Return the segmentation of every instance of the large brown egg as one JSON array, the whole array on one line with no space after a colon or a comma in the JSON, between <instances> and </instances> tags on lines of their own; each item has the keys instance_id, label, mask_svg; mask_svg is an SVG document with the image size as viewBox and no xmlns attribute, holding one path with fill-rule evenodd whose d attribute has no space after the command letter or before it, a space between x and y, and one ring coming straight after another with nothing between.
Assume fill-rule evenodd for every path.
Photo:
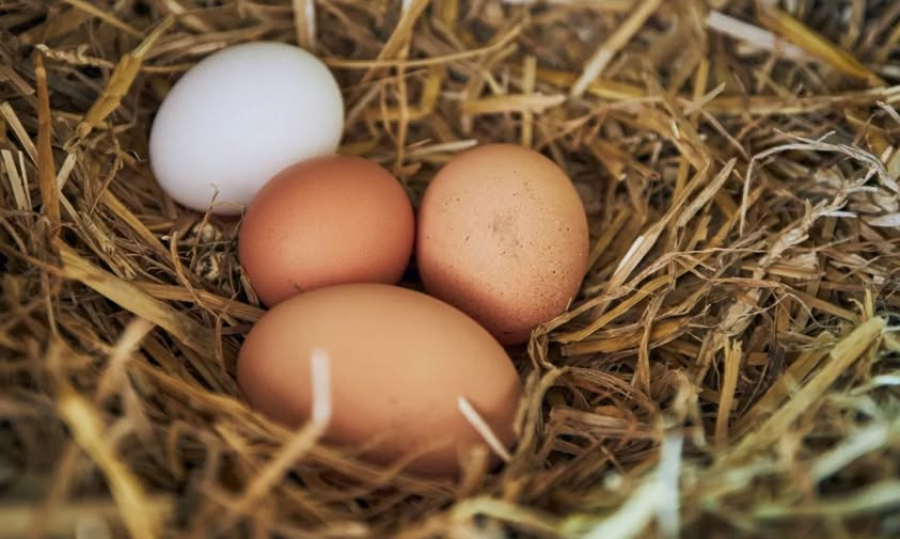
<instances>
[{"instance_id":1,"label":"large brown egg","mask_svg":"<svg viewBox=\"0 0 900 539\"><path fill-rule=\"evenodd\" d=\"M398 282L410 261L414 242L415 229L412 205L400 183L384 168L364 158L349 156L329 156L302 161L280 172L259 191L248 207L239 231L239 258L255 291L266 305L272 306L297 293L335 284L369 282L393 284Z\"/></svg>"},{"instance_id":2,"label":"large brown egg","mask_svg":"<svg viewBox=\"0 0 900 539\"><path fill-rule=\"evenodd\" d=\"M563 313L579 290L586 268L589 249L589 235L586 214L578 192L562 169L542 154L524 147L510 144L486 144L460 154L442 168L427 187L420 208L416 247L418 267L424 284L429 293L459 308L477 320L505 345L525 342L535 327Z\"/></svg>"},{"instance_id":3,"label":"large brown egg","mask_svg":"<svg viewBox=\"0 0 900 539\"><path fill-rule=\"evenodd\" d=\"M377 464L389 464L431 444L439 444L412 462L408 469L422 474L452 476L458 473L459 453L483 442L483 438L458 409L458 397L465 397L507 448L515 442L513 427L522 388L515 368L502 346L484 329L464 313L430 296L409 289L379 284L350 284L324 288L292 297L268 311L250 331L240 351L237 368L238 383L250 405L281 424L296 428L310 418L312 402L310 365L313 352L322 348L330 358L334 413L325 435L327 441L357 449L375 442L362 456Z\"/></svg>"}]
</instances>

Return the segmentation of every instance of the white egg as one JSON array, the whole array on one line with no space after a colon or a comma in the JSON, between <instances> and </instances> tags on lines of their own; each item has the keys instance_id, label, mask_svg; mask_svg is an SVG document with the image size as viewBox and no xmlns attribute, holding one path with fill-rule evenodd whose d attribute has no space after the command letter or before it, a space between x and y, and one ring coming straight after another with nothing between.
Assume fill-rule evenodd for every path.
<instances>
[{"instance_id":1,"label":"white egg","mask_svg":"<svg viewBox=\"0 0 900 539\"><path fill-rule=\"evenodd\" d=\"M206 211L216 197L211 211L218 214L238 214L267 181L281 170L298 161L317 156L335 153L342 135L344 119L344 104L337 81L324 63L303 49L283 43L257 42L230 47L205 58L181 77L162 102L151 128L149 150L151 168L159 184L175 201L195 210Z\"/></svg>"}]
</instances>

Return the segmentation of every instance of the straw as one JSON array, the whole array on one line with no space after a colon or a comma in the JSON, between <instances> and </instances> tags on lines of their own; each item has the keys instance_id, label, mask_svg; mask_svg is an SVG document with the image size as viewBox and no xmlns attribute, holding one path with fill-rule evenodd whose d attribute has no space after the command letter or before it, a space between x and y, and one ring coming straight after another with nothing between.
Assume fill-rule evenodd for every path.
<instances>
[{"instance_id":1,"label":"straw","mask_svg":"<svg viewBox=\"0 0 900 539\"><path fill-rule=\"evenodd\" d=\"M900 116L899 7L893 2L849 2L824 10L809 2L610 0L223 1L173 0L119 2L60 0L52 2L6 2L0 25L0 538L67 536L173 538L606 538L884 536L897 531L900 376ZM240 220L186 210L165 195L148 166L148 135L155 111L180 76L214 51L257 39L299 44L323 59L341 85L348 113L340 153L364 156L392 170L417 206L433 175L457 154L487 141L529 146L559 163L581 195L591 230L582 284L567 310L539 325L527 344L507 349L525 388L515 421L516 447L500 445L489 415L459 392L454 405L484 444L460 456L460 477L436 478L409 473L407 464L446 436L382 466L362 459L368 443L339 447L324 439L325 426L347 412L323 404L342 384L318 354L313 375L316 415L294 432L250 408L236 381L236 362L245 335L265 313L236 256ZM413 267L401 286L421 286Z\"/></svg>"}]
</instances>

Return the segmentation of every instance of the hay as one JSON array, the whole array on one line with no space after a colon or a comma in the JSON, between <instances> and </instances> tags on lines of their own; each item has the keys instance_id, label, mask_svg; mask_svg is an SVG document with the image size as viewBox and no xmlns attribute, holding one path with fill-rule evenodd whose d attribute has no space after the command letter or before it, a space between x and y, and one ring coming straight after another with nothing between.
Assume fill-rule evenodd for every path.
<instances>
[{"instance_id":1,"label":"hay","mask_svg":"<svg viewBox=\"0 0 900 539\"><path fill-rule=\"evenodd\" d=\"M14 0L0 4L0 306L0 537L403 537L830 537L885 537L900 534L900 338L897 334L900 299L900 55L900 4L889 1L511 1L416 0L409 2L325 1L70 0L49 2ZM541 150L565 167L583 196L592 227L591 268L570 311L536 331L529 345L512 351L527 388L520 415L521 442L498 473L487 473L487 454L471 454L459 483L426 480L359 462L350 450L317 444L321 421L291 433L250 411L238 396L233 369L241 338L262 312L237 263L234 221L183 211L162 195L147 167L147 135L154 111L174 80L200 58L227 45L262 39L301 42L329 62L346 92L349 122L342 152L365 155L391 168L416 200L435 171L454 154L481 141L515 141Z\"/></svg>"}]
</instances>

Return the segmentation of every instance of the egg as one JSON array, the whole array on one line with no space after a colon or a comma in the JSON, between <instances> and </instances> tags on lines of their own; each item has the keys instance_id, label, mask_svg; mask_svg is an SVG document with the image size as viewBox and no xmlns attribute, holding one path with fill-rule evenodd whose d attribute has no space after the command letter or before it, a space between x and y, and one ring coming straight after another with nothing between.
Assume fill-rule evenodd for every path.
<instances>
[{"instance_id":1,"label":"egg","mask_svg":"<svg viewBox=\"0 0 900 539\"><path fill-rule=\"evenodd\" d=\"M249 405L274 421L293 429L302 425L312 416L311 359L317 349L326 352L330 366L332 416L324 435L324 442L362 451L361 458L378 465L389 465L415 454L406 470L420 475L453 477L459 473L460 454L476 446L488 447L483 438L459 410L459 397L465 397L507 450L515 444L514 424L522 391L520 379L505 349L484 329L458 309L420 292L391 285L365 283L332 286L292 297L266 312L246 337L239 354L236 373L239 386Z\"/></svg>"},{"instance_id":2,"label":"egg","mask_svg":"<svg viewBox=\"0 0 900 539\"><path fill-rule=\"evenodd\" d=\"M193 210L206 211L215 197L211 212L224 215L237 215L268 179L293 162L335 152L343 135L344 105L339 86L329 69L315 56L296 46L274 42L254 42L229 47L207 57L188 70L174 85L161 104L152 123L149 144L149 159L152 171L161 188L175 201Z\"/></svg>"},{"instance_id":3,"label":"egg","mask_svg":"<svg viewBox=\"0 0 900 539\"><path fill-rule=\"evenodd\" d=\"M513 144L484 144L457 155L441 168L426 188L419 209L416 254L418 269L425 287L429 293L461 309L483 325L504 345L518 344L528 340L534 328L564 312L579 290L586 269L589 250L589 234L586 213L578 192L563 170L551 160L534 150Z\"/></svg>"},{"instance_id":4,"label":"egg","mask_svg":"<svg viewBox=\"0 0 900 539\"><path fill-rule=\"evenodd\" d=\"M334 155L302 161L286 168L264 186L250 204L240 225L238 241L239 259L254 290L265 305L272 306L298 293L336 284L369 282L391 284L399 281L411 259L415 234L414 213L409 197L397 179L376 163L360 157Z\"/></svg>"}]
</instances>

